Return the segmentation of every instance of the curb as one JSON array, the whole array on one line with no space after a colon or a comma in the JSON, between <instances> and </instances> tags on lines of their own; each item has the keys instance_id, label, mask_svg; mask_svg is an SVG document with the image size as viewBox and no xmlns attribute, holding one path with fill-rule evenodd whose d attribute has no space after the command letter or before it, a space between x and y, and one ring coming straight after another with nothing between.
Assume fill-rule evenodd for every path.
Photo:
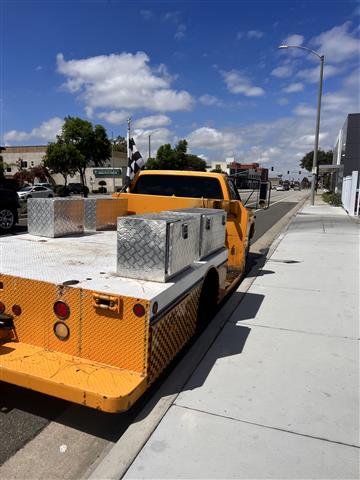
<instances>
[{"instance_id":1,"label":"curb","mask_svg":"<svg viewBox=\"0 0 360 480\"><path fill-rule=\"evenodd\" d=\"M214 343L235 310L240 304L256 278L259 271L264 265L267 259L271 257L283 238L293 219L308 199L308 195L269 230L268 242L270 238L272 243L265 248L270 248L260 258L240 284L230 295L227 301L205 330L192 346L160 387L109 452L90 467L84 478L95 480L118 480L122 478L176 399L202 360ZM252 246L251 251L259 249L261 252L264 242L260 242L265 234Z\"/></svg>"}]
</instances>

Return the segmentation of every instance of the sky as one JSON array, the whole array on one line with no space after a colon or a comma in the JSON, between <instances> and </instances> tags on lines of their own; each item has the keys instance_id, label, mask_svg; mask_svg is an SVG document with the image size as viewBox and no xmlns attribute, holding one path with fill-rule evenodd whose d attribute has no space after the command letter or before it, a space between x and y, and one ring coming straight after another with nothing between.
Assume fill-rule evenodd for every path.
<instances>
[{"instance_id":1,"label":"sky","mask_svg":"<svg viewBox=\"0 0 360 480\"><path fill-rule=\"evenodd\" d=\"M337 135L348 113L359 113L360 22L360 3L352 0L215 1L106 1L58 0L34 1L0 0L0 145L45 145L56 138L66 116L78 116L106 128L109 138L126 135L127 119L131 117L131 132L142 155L147 159L150 134L152 157L160 145L167 143L174 145L183 137L188 141L189 151L209 161L223 161L230 156L243 163L257 162L264 167L274 167L274 174L298 171L301 158L308 152L313 151L320 66L318 56L297 48L278 50L280 44L303 46L325 56L319 147L324 150L333 149Z\"/></svg>"}]
</instances>

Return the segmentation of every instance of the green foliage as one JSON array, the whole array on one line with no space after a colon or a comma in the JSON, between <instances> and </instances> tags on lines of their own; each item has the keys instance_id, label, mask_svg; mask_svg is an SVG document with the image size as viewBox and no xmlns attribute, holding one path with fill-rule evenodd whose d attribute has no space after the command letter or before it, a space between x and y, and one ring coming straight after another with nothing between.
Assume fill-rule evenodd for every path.
<instances>
[{"instance_id":1,"label":"green foliage","mask_svg":"<svg viewBox=\"0 0 360 480\"><path fill-rule=\"evenodd\" d=\"M113 147L114 151L122 152L123 153L127 153L127 149L126 138L121 136L117 136L114 140Z\"/></svg>"},{"instance_id":2,"label":"green foliage","mask_svg":"<svg viewBox=\"0 0 360 480\"><path fill-rule=\"evenodd\" d=\"M206 171L206 162L195 155L189 154L187 152L187 142L185 139L179 141L175 148L172 148L170 144L165 144L158 148L156 159L150 158L146 164L146 169L153 170L185 170Z\"/></svg>"},{"instance_id":3,"label":"green foliage","mask_svg":"<svg viewBox=\"0 0 360 480\"><path fill-rule=\"evenodd\" d=\"M211 170L212 173L219 173L226 174L226 172L225 172L220 168L222 167L217 167Z\"/></svg>"},{"instance_id":4,"label":"green foliage","mask_svg":"<svg viewBox=\"0 0 360 480\"><path fill-rule=\"evenodd\" d=\"M326 192L322 194L322 198L323 200L331 205L336 206L340 206L342 205L341 196L339 193L330 192Z\"/></svg>"},{"instance_id":5,"label":"green foliage","mask_svg":"<svg viewBox=\"0 0 360 480\"><path fill-rule=\"evenodd\" d=\"M317 157L317 161L318 165L325 164L332 164L333 157L333 153L332 150L330 150L326 152L320 149L318 152ZM311 170L312 172L313 160L313 156L314 152L312 151L306 154L302 159L300 163L301 168L304 168L310 172Z\"/></svg>"},{"instance_id":6,"label":"green foliage","mask_svg":"<svg viewBox=\"0 0 360 480\"><path fill-rule=\"evenodd\" d=\"M57 142L49 144L47 153L44 164L55 173L61 173L64 177L66 183L67 176L79 171L82 185L84 186L85 170L92 162L96 166L102 166L111 156L111 144L108 138L104 127L100 125L93 126L90 122L84 120L78 117L71 117L66 117L63 125L61 134L57 138Z\"/></svg>"},{"instance_id":7,"label":"green foliage","mask_svg":"<svg viewBox=\"0 0 360 480\"><path fill-rule=\"evenodd\" d=\"M50 170L53 174L61 174L64 178L65 185L67 185L67 177L74 175L79 165L82 167L86 166L86 160L76 147L74 144L67 144L58 138L57 143L48 143L47 152L43 161L44 166Z\"/></svg>"}]
</instances>

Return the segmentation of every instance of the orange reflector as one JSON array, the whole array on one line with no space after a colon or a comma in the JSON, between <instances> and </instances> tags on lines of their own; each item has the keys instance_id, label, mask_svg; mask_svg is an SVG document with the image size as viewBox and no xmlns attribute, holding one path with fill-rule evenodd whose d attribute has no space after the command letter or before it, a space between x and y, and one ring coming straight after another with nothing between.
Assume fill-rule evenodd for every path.
<instances>
[{"instance_id":1,"label":"orange reflector","mask_svg":"<svg viewBox=\"0 0 360 480\"><path fill-rule=\"evenodd\" d=\"M145 315L145 309L143 305L139 304L135 304L133 308L134 315L135 314L137 317L141 317Z\"/></svg>"},{"instance_id":2,"label":"orange reflector","mask_svg":"<svg viewBox=\"0 0 360 480\"><path fill-rule=\"evenodd\" d=\"M59 319L65 320L69 317L70 313L70 309L67 304L61 301L56 301L53 308L54 310L54 312Z\"/></svg>"},{"instance_id":3,"label":"orange reflector","mask_svg":"<svg viewBox=\"0 0 360 480\"><path fill-rule=\"evenodd\" d=\"M0 303L0 314L4 313L5 309L5 305L1 302Z\"/></svg>"},{"instance_id":4,"label":"orange reflector","mask_svg":"<svg viewBox=\"0 0 360 480\"><path fill-rule=\"evenodd\" d=\"M12 306L12 312L17 316L21 315L22 311L21 307L19 307L21 306L16 304Z\"/></svg>"}]
</instances>

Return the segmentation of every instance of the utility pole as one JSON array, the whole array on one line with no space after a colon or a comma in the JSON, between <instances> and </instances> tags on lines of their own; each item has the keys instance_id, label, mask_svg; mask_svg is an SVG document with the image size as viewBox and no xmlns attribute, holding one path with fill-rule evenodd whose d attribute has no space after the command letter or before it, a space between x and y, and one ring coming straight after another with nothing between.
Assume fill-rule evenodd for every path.
<instances>
[{"instance_id":1,"label":"utility pole","mask_svg":"<svg viewBox=\"0 0 360 480\"><path fill-rule=\"evenodd\" d=\"M113 187L113 191L115 194L115 179L114 162L114 141L115 143L113 136L113 130L111 133L112 140L111 141L112 149L111 149L112 167L112 171Z\"/></svg>"}]
</instances>

